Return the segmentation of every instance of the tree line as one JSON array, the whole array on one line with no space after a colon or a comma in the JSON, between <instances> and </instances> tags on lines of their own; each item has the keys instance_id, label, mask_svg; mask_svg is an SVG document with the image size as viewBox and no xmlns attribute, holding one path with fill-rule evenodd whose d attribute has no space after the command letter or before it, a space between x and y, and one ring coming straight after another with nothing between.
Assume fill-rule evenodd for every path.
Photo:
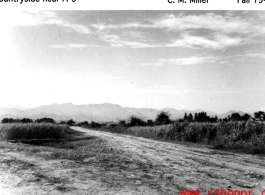
<instances>
[{"instance_id":1,"label":"tree line","mask_svg":"<svg viewBox=\"0 0 265 195\"><path fill-rule=\"evenodd\" d=\"M54 119L50 118L43 118L32 120L34 119L26 118L19 119L7 118L3 118L1 121L1 123L5 124L10 123L50 123L54 124L57 122ZM74 119L71 119L67 121L61 121L60 124L64 124L73 125L76 123L72 120Z\"/></svg>"},{"instance_id":2,"label":"tree line","mask_svg":"<svg viewBox=\"0 0 265 195\"><path fill-rule=\"evenodd\" d=\"M175 120L170 119L170 114L167 112L162 111L157 114L155 120L147 120L147 121L142 118L138 116L131 116L125 120L121 120L120 119L119 124L126 126L143 126L164 125L169 124L176 121L181 122L208 122L212 123L220 121L228 122L229 121L246 121L251 119L251 116L247 113L241 116L239 113L234 113L225 118L221 119L220 119L216 116L208 116L206 112L202 112L194 113L194 115L191 113L185 113L183 118L182 118ZM56 123L55 119L49 118L43 118L32 120L34 119L27 118L17 119L9 118L5 118L1 120L1 123ZM89 123L86 121L80 123L76 123L73 119L71 119L67 121L62 121L58 123L60 124L75 125L80 125L80 126L84 125L94 127L96 128L103 125L92 121L93 122ZM261 111L254 113L254 119L257 120L265 120L265 112Z\"/></svg>"},{"instance_id":3,"label":"tree line","mask_svg":"<svg viewBox=\"0 0 265 195\"><path fill-rule=\"evenodd\" d=\"M194 116L190 113L190 114L185 113L183 120L186 121L204 122L210 122L225 121L223 122L232 121L246 121L250 119L251 119L251 117L250 115L246 113L243 115L242 116L238 113L233 113L222 119L220 118L219 120L217 116L212 117L208 116L206 112L201 112L199 113L195 113Z\"/></svg>"}]
</instances>

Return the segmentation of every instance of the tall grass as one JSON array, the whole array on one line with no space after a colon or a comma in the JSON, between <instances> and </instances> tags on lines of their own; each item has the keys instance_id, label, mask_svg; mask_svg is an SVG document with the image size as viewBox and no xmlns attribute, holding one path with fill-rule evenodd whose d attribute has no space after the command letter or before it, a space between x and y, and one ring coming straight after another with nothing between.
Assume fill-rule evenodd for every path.
<instances>
[{"instance_id":1,"label":"tall grass","mask_svg":"<svg viewBox=\"0 0 265 195\"><path fill-rule=\"evenodd\" d=\"M190 123L186 122L176 122L172 124L167 125L155 126L137 127L123 128L123 130L119 129L119 132L148 138L157 139L190 142L208 144L215 146L217 148L223 148L240 150L249 153L265 153L265 127L264 123L260 122L250 121L245 122L229 122L207 123L200 123L194 122Z\"/></svg>"},{"instance_id":2,"label":"tall grass","mask_svg":"<svg viewBox=\"0 0 265 195\"><path fill-rule=\"evenodd\" d=\"M0 124L0 133L2 140L17 140L38 139L44 139L48 138L53 139L60 139L64 137L67 130L70 128L65 125L61 125L44 123L29 123L25 124L19 123L10 123L8 124Z\"/></svg>"}]
</instances>

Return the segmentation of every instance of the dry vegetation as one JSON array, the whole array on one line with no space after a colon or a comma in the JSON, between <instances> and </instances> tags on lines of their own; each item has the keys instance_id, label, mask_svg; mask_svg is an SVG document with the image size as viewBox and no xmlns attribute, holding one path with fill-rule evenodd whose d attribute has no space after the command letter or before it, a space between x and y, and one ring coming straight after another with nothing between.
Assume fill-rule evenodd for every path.
<instances>
[{"instance_id":1,"label":"dry vegetation","mask_svg":"<svg viewBox=\"0 0 265 195\"><path fill-rule=\"evenodd\" d=\"M213 146L217 149L230 149L237 150L242 152L251 153L265 153L265 127L264 123L260 122L250 121L245 122L219 122L215 123L181 122L177 122L170 124L166 125L154 126L141 126L131 127L127 128L120 125L113 128L107 129L113 132L122 133L144 137L146 138L188 142L208 144Z\"/></svg>"},{"instance_id":2,"label":"dry vegetation","mask_svg":"<svg viewBox=\"0 0 265 195\"><path fill-rule=\"evenodd\" d=\"M69 130L69 127L65 125L61 125L45 123L10 123L8 124L0 124L0 133L2 140L19 140L40 139L48 139L46 138L53 139L60 139L64 138L65 133Z\"/></svg>"}]
</instances>

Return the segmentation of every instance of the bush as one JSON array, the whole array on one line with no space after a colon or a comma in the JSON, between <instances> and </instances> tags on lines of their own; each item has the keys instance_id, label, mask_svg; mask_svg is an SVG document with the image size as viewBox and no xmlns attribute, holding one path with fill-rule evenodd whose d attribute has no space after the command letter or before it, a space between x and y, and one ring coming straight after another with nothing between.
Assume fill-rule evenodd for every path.
<instances>
[{"instance_id":1,"label":"bush","mask_svg":"<svg viewBox=\"0 0 265 195\"><path fill-rule=\"evenodd\" d=\"M88 126L90 124L86 121L82 122L81 122L76 125L78 126Z\"/></svg>"},{"instance_id":2,"label":"bush","mask_svg":"<svg viewBox=\"0 0 265 195\"><path fill-rule=\"evenodd\" d=\"M18 119L9 118L5 118L1 120L1 123L5 124L6 123L33 123L33 120L28 118Z\"/></svg>"},{"instance_id":3,"label":"bush","mask_svg":"<svg viewBox=\"0 0 265 195\"><path fill-rule=\"evenodd\" d=\"M128 122L128 126L132 127L135 126L145 126L146 124L146 122L142 119L139 117L135 116L131 116L130 118L129 116Z\"/></svg>"},{"instance_id":4,"label":"bush","mask_svg":"<svg viewBox=\"0 0 265 195\"><path fill-rule=\"evenodd\" d=\"M54 119L50 118L43 118L39 119L35 119L37 120L34 122L39 123L53 123L51 124L55 123Z\"/></svg>"},{"instance_id":5,"label":"bush","mask_svg":"<svg viewBox=\"0 0 265 195\"><path fill-rule=\"evenodd\" d=\"M66 124L70 126L71 126L75 125L75 121L73 119L69 119L71 120L68 120Z\"/></svg>"},{"instance_id":6,"label":"bush","mask_svg":"<svg viewBox=\"0 0 265 195\"><path fill-rule=\"evenodd\" d=\"M114 128L119 124L112 122L107 124L106 123L106 128L110 128L110 129Z\"/></svg>"},{"instance_id":7,"label":"bush","mask_svg":"<svg viewBox=\"0 0 265 195\"><path fill-rule=\"evenodd\" d=\"M163 112L160 112L157 116L156 120L155 121L155 125L169 124L171 121L169 117L169 113L165 112L161 111Z\"/></svg>"}]
</instances>

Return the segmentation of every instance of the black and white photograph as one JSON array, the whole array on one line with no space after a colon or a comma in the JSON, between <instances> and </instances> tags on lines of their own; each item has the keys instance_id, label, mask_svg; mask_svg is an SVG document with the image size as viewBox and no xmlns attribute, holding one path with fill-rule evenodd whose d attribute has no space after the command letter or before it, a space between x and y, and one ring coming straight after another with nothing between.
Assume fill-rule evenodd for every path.
<instances>
[{"instance_id":1,"label":"black and white photograph","mask_svg":"<svg viewBox=\"0 0 265 195\"><path fill-rule=\"evenodd\" d=\"M90 10L23 10L1 9L0 16L0 160L0 195L111 195L265 195L265 10Z\"/></svg>"}]
</instances>

